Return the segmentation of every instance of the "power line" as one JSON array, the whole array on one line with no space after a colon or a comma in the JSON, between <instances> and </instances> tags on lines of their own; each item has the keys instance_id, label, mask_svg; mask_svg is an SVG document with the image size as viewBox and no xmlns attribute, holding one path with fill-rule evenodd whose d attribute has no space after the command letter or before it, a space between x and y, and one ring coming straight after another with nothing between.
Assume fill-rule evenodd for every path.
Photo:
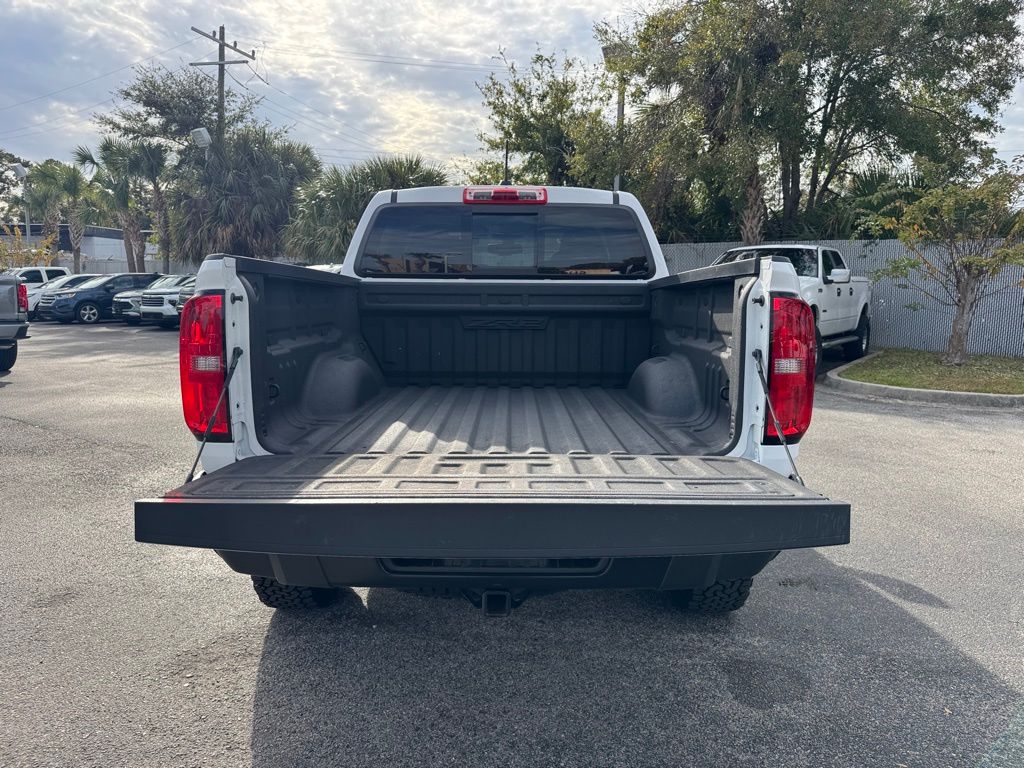
<instances>
[{"instance_id":1,"label":"power line","mask_svg":"<svg viewBox=\"0 0 1024 768\"><path fill-rule=\"evenodd\" d=\"M335 49L325 53L321 52L317 55L323 57L367 61L378 63L405 66L418 66L470 72L491 72L497 69L508 69L504 64L490 65L475 62L402 56L341 49ZM265 43L264 48L289 52L305 53L305 49L291 46Z\"/></svg>"},{"instance_id":2,"label":"power line","mask_svg":"<svg viewBox=\"0 0 1024 768\"><path fill-rule=\"evenodd\" d=\"M266 102L264 107L275 113L312 129L337 135L340 138L365 146L373 151L378 151L368 142L355 136L347 135L336 128L323 123L315 118L310 118L289 107L280 104L263 95L258 94L246 85L229 73L233 81L242 88L258 97L262 102ZM270 103L278 108L266 106Z\"/></svg>"},{"instance_id":3,"label":"power line","mask_svg":"<svg viewBox=\"0 0 1024 768\"><path fill-rule=\"evenodd\" d=\"M0 107L0 111L3 111L35 102L88 84L133 67L176 49L195 42L191 39L162 50L151 55L102 74L74 84L19 102Z\"/></svg>"},{"instance_id":4,"label":"power line","mask_svg":"<svg viewBox=\"0 0 1024 768\"><path fill-rule=\"evenodd\" d=\"M228 76L240 87L258 97L263 107L289 120L313 130L333 134L347 141L352 141L355 145L354 149L342 151L362 152L366 154L401 154L398 152L392 152L375 147L365 140L346 134L335 127L327 124L321 120L304 115L293 109L277 102L262 94L256 92L228 71ZM319 111L295 97L291 97L304 106ZM438 159L424 153L417 153L428 159L435 161ZM260 77L261 82L267 83L265 79ZM214 78L204 72L207 77ZM333 116L326 115L334 120Z\"/></svg>"},{"instance_id":5,"label":"power line","mask_svg":"<svg viewBox=\"0 0 1024 768\"><path fill-rule=\"evenodd\" d=\"M59 117L49 123L47 128L40 128L39 125L27 125L16 128L7 129L0 132L0 139L5 140L11 140L23 138L23 136L30 136L62 129L66 126L62 124L71 119L73 115L80 114L112 101L116 101L116 97L108 96L101 101L74 111L61 117ZM30 133L19 135L7 135L10 134L16 134L22 131L30 131Z\"/></svg>"},{"instance_id":6,"label":"power line","mask_svg":"<svg viewBox=\"0 0 1024 768\"><path fill-rule=\"evenodd\" d=\"M268 87L273 89L311 110L319 113L338 123L371 139L377 140L375 136L357 127L343 121L332 114L318 108L308 103L303 101L297 97L270 83L268 79L260 75L256 70L252 70L255 77L257 78Z\"/></svg>"}]
</instances>

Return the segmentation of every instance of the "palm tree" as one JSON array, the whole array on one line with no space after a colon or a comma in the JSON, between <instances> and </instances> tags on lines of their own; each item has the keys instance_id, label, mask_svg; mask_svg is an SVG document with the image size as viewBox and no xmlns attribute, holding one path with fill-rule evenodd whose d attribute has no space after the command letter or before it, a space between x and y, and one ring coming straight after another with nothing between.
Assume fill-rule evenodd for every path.
<instances>
[{"instance_id":1,"label":"palm tree","mask_svg":"<svg viewBox=\"0 0 1024 768\"><path fill-rule=\"evenodd\" d=\"M33 179L32 186L51 201L64 216L68 226L74 262L74 273L81 272L81 247L85 232L85 227L95 211L92 198L94 191L90 180L78 166L55 161L41 164L38 168L37 178Z\"/></svg>"},{"instance_id":2,"label":"palm tree","mask_svg":"<svg viewBox=\"0 0 1024 768\"><path fill-rule=\"evenodd\" d=\"M317 175L320 169L319 160L308 145L287 140L282 134L262 127L240 129L231 134L224 143L214 145L204 166L186 169L174 190L175 200L172 225L180 253L189 260L196 261L213 252L228 252L238 255L268 258L281 254L281 233L289 218L298 187Z\"/></svg>"},{"instance_id":3,"label":"palm tree","mask_svg":"<svg viewBox=\"0 0 1024 768\"><path fill-rule=\"evenodd\" d=\"M33 211L41 212L44 239L52 242L55 252L59 249L58 229L61 215L62 196L56 186L51 183L53 178L58 172L56 167L60 163L54 159L49 159L40 164L30 168L27 187L28 203Z\"/></svg>"},{"instance_id":4,"label":"palm tree","mask_svg":"<svg viewBox=\"0 0 1024 768\"><path fill-rule=\"evenodd\" d=\"M443 169L426 163L420 156L396 156L392 157L376 157L344 169L333 167L300 188L294 215L285 231L285 243L290 253L312 263L340 262L362 213L372 196L381 190L445 185L449 181Z\"/></svg>"},{"instance_id":5,"label":"palm tree","mask_svg":"<svg viewBox=\"0 0 1024 768\"><path fill-rule=\"evenodd\" d=\"M152 211L157 230L159 252L163 262L162 270L165 274L170 272L170 262L172 238L168 206L166 195L166 173L168 165L168 150L166 146L152 141L139 141L134 143L135 154L134 163L140 177L148 183L152 199Z\"/></svg>"},{"instance_id":6,"label":"palm tree","mask_svg":"<svg viewBox=\"0 0 1024 768\"><path fill-rule=\"evenodd\" d=\"M72 153L77 164L96 171L92 179L99 196L106 208L114 214L122 230L129 271L145 272L145 244L142 232L143 211L142 206L143 191L140 185L135 142L105 136L101 141L95 154L86 147L80 146Z\"/></svg>"}]
</instances>

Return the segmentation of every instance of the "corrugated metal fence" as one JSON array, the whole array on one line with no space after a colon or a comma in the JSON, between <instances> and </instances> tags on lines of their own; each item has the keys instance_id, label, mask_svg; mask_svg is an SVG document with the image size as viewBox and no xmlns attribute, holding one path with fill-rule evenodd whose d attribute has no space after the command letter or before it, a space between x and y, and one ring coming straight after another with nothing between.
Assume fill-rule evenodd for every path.
<instances>
[{"instance_id":1,"label":"corrugated metal fence","mask_svg":"<svg viewBox=\"0 0 1024 768\"><path fill-rule=\"evenodd\" d=\"M913 289L901 287L896 279L884 278L872 285L872 333L874 346L941 351L946 347L952 321L952 309L943 305ZM969 353L1024 357L1024 290L1019 285L1024 276L1024 268L1010 267L992 281L990 290L998 291L982 301L977 310L969 342ZM892 259L907 255L907 248L897 240L867 241L835 240L813 242L840 251L855 275L870 277ZM722 252L741 243L717 243L667 244L662 246L671 273L708 265Z\"/></svg>"}]
</instances>

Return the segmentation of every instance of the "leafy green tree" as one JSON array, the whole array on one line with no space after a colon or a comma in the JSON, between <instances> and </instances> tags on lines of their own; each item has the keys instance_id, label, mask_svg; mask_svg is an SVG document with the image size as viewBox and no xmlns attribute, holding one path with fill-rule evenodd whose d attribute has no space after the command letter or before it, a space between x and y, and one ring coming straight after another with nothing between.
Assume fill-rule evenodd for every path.
<instances>
[{"instance_id":1,"label":"leafy green tree","mask_svg":"<svg viewBox=\"0 0 1024 768\"><path fill-rule=\"evenodd\" d=\"M28 169L32 164L27 160L0 148L0 215L14 220L23 217L22 196L17 193L22 186L22 182L17 176L11 166L15 164L20 164Z\"/></svg>"},{"instance_id":2,"label":"leafy green tree","mask_svg":"<svg viewBox=\"0 0 1024 768\"><path fill-rule=\"evenodd\" d=\"M967 361L967 345L976 310L980 301L992 293L991 280L1010 265L1024 266L1024 213L1020 210L1024 195L1024 172L997 165L975 184L953 184L925 191L915 202L895 204L890 215L879 216L879 225L895 231L908 249L909 256L891 261L878 275L896 278L953 311L952 327L942 362L958 365Z\"/></svg>"},{"instance_id":3,"label":"leafy green tree","mask_svg":"<svg viewBox=\"0 0 1024 768\"><path fill-rule=\"evenodd\" d=\"M62 214L63 195L58 184L53 181L59 174L60 162L54 159L48 159L29 169L27 192L27 200L34 219L41 216L43 235L57 249L59 241L59 225Z\"/></svg>"},{"instance_id":4,"label":"leafy green tree","mask_svg":"<svg viewBox=\"0 0 1024 768\"><path fill-rule=\"evenodd\" d=\"M97 197L103 206L113 214L122 230L129 271L145 272L145 239L142 234L145 217L145 193L139 159L138 142L113 137L105 135L95 152L83 146L78 147L73 154L76 163L95 172L92 178Z\"/></svg>"},{"instance_id":5,"label":"leafy green tree","mask_svg":"<svg viewBox=\"0 0 1024 768\"><path fill-rule=\"evenodd\" d=\"M677 0L646 16L628 38L631 77L641 95L702 138L704 154L717 166L727 195L749 208L760 168L777 169L777 224L783 235L798 232L801 217L813 219L817 209L835 199L845 177L872 160L895 162L914 154L929 158L968 157L982 151L984 138L997 130L997 114L1022 72L1016 18L1022 7L1020 0L870 0L854 8L837 0L808 0L778 3L765 0Z\"/></svg>"},{"instance_id":6,"label":"leafy green tree","mask_svg":"<svg viewBox=\"0 0 1024 768\"><path fill-rule=\"evenodd\" d=\"M170 195L171 228L178 252L187 260L197 262L210 253L221 252L260 258L272 258L282 253L282 232L289 219L298 188L320 172L320 162L309 145L288 140L282 132L255 125L236 130L228 135L223 145L214 144L205 162L183 169L181 181L172 188Z\"/></svg>"},{"instance_id":7,"label":"leafy green tree","mask_svg":"<svg viewBox=\"0 0 1024 768\"><path fill-rule=\"evenodd\" d=\"M515 161L513 182L556 185L573 185L579 183L572 162L579 136L600 120L599 77L574 58L565 58L560 65L555 56L537 53L531 59L529 69L523 72L512 62L505 60L508 76L500 78L493 74L479 87L492 124L492 131L479 136L485 148L495 156L476 168L472 175L474 181L493 183L501 181L506 140Z\"/></svg>"},{"instance_id":8,"label":"leafy green tree","mask_svg":"<svg viewBox=\"0 0 1024 768\"><path fill-rule=\"evenodd\" d=\"M75 274L81 272L81 247L85 232L85 227L97 216L97 207L95 199L95 189L90 180L78 166L54 161L47 161L33 169L34 175L30 178L32 193L47 201L47 213L51 216L53 211L63 215L67 223L72 249L74 269Z\"/></svg>"},{"instance_id":9,"label":"leafy green tree","mask_svg":"<svg viewBox=\"0 0 1024 768\"><path fill-rule=\"evenodd\" d=\"M115 92L122 105L95 118L100 127L106 131L129 140L152 141L170 146L190 159L201 158L201 153L191 141L190 131L205 126L213 133L217 112L217 94L216 81L195 69L171 70L161 65L141 65L135 68L135 79ZM249 95L241 95L226 87L225 92L226 129L230 131L251 124L253 111L259 99Z\"/></svg>"},{"instance_id":10,"label":"leafy green tree","mask_svg":"<svg viewBox=\"0 0 1024 768\"><path fill-rule=\"evenodd\" d=\"M445 185L450 182L443 170L427 163L419 156L375 157L347 168L330 167L321 175L303 185L298 194L293 217L287 228L285 240L289 253L310 263L332 263L341 261L357 224L367 204L374 194L382 190Z\"/></svg>"}]
</instances>

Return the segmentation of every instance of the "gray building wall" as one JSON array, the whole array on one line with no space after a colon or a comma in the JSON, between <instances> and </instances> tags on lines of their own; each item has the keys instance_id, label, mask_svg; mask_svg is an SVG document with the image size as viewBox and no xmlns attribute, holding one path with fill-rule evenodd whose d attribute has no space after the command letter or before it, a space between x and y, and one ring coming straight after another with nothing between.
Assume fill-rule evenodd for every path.
<instances>
[{"instance_id":1,"label":"gray building wall","mask_svg":"<svg viewBox=\"0 0 1024 768\"><path fill-rule=\"evenodd\" d=\"M952 308L947 307L915 290L901 286L898 280L883 278L872 285L872 333L874 346L940 351L945 349L952 323ZM1024 289L1019 285L1024 278L1024 268L1010 267L991 282L990 289L997 292L982 301L977 310L969 341L969 353L1024 357ZM870 277L892 259L907 255L907 248L897 240L867 241L836 240L809 242L840 250L855 275ZM734 242L717 243L669 244L662 246L671 273L708 265L725 250L742 245ZM937 283L930 282L931 290L936 293Z\"/></svg>"}]
</instances>

